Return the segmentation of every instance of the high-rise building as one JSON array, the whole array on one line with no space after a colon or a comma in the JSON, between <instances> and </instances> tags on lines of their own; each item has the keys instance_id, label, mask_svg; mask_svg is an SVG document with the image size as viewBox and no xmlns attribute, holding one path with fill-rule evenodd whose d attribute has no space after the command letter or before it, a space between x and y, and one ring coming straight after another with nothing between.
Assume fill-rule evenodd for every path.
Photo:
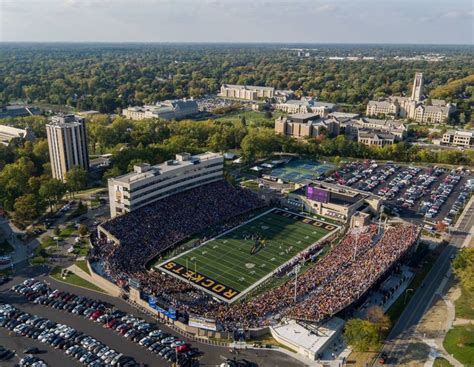
<instances>
[{"instance_id":1,"label":"high-rise building","mask_svg":"<svg viewBox=\"0 0 474 367\"><path fill-rule=\"evenodd\" d=\"M66 181L66 174L72 167L80 167L86 170L89 168L89 161L86 132L85 119L71 114L69 115L59 115L52 117L51 122L46 125L47 134L51 166L53 178Z\"/></svg>"}]
</instances>

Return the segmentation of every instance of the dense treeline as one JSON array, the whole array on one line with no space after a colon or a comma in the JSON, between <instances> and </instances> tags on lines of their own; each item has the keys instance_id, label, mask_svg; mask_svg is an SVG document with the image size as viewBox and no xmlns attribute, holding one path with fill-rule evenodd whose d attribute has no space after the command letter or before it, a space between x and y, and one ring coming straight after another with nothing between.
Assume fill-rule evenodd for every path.
<instances>
[{"instance_id":1,"label":"dense treeline","mask_svg":"<svg viewBox=\"0 0 474 367\"><path fill-rule=\"evenodd\" d=\"M239 150L247 161L268 156L274 152L298 153L316 159L322 157L347 157L415 162L442 163L461 165L474 165L474 151L445 150L433 151L402 142L394 145L381 148L369 147L347 139L342 135L333 138L321 136L307 141L299 141L291 138L275 135L273 128L268 127L273 117L246 120L246 117L203 121L163 121L155 119L136 121L127 120L121 117L112 118L108 115L96 115L86 121L91 154L113 153L112 163L105 173L104 178L117 176L132 170L134 164L145 162L153 164L160 163L183 151L197 153L209 150L218 151ZM54 207L68 190L74 192L84 187L86 183L85 171L74 170L69 173L67 185L51 177L47 142L45 138L45 118L41 116L8 120L10 125L19 126L33 126L38 138L35 142L23 141L15 139L8 146L0 145L0 207L13 212L18 220L28 222L38 217L45 209Z\"/></svg>"},{"instance_id":2,"label":"dense treeline","mask_svg":"<svg viewBox=\"0 0 474 367\"><path fill-rule=\"evenodd\" d=\"M68 190L74 192L86 186L86 172L80 169L74 169L67 174L69 181L67 185L51 176L51 166L49 160L48 144L45 135L45 119L42 115L28 118L7 120L10 125L19 127L32 126L37 138L34 142L17 139L13 139L8 146L0 144L0 207L14 213L14 218L21 223L28 223L35 219L48 208L52 209L59 203Z\"/></svg>"},{"instance_id":3,"label":"dense treeline","mask_svg":"<svg viewBox=\"0 0 474 367\"><path fill-rule=\"evenodd\" d=\"M320 137L306 141L299 141L291 138L275 135L273 128L268 128L265 120L253 121L244 117L239 120L220 120L171 122L156 120L131 121L118 117L111 121L107 115L93 117L88 123L89 142L93 153L113 153L112 165L106 173L107 178L130 171L137 162L159 163L182 151L196 153L208 150L224 152L228 150L239 149L247 160L265 157L274 152L297 153L315 158L322 156L331 156L380 159L387 160L468 165L474 165L474 151L445 150L433 151L403 142L381 148L368 146L349 140L342 135L335 138Z\"/></svg>"},{"instance_id":4,"label":"dense treeline","mask_svg":"<svg viewBox=\"0 0 474 367\"><path fill-rule=\"evenodd\" d=\"M291 89L301 94L318 96L321 100L351 104L351 108L364 110L367 100L390 94L408 94L415 71L423 71L428 90L436 88L457 79L462 79L473 73L472 48L455 47L365 46L312 46L311 57L298 59L295 51L280 45L253 46L249 45L86 45L18 45L2 45L0 56L0 74L4 76L0 81L0 103L23 98L33 102L70 106L82 110L94 109L103 112L112 112L129 105L148 103L173 97L197 96L217 92L222 82L271 86L282 89ZM396 61L390 55L414 55L427 52L441 52L449 56L441 62L413 61ZM323 59L331 55L355 55L383 56L387 58L368 61L349 62ZM447 98L456 100L457 96Z\"/></svg>"}]
</instances>

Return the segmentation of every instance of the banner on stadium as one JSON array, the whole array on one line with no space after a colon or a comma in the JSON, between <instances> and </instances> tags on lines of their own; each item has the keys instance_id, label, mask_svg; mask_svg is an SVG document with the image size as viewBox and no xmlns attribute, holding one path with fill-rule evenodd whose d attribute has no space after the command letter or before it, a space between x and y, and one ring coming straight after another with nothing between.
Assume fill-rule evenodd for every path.
<instances>
[{"instance_id":1,"label":"banner on stadium","mask_svg":"<svg viewBox=\"0 0 474 367\"><path fill-rule=\"evenodd\" d=\"M190 315L189 318L188 325L190 326L208 330L216 331L217 329L216 321L213 319L203 317L195 315Z\"/></svg>"},{"instance_id":2,"label":"banner on stadium","mask_svg":"<svg viewBox=\"0 0 474 367\"><path fill-rule=\"evenodd\" d=\"M175 276L179 277L183 280L191 282L214 294L222 299L229 301L231 301L237 297L240 293L240 292L232 288L206 276L205 275L187 268L179 263L173 261L169 261L159 266L161 269L166 271Z\"/></svg>"},{"instance_id":3,"label":"banner on stadium","mask_svg":"<svg viewBox=\"0 0 474 367\"><path fill-rule=\"evenodd\" d=\"M161 307L157 305L156 301L157 301L155 297L150 295L148 297L148 302L149 306L165 316L172 319L172 320L176 320L177 318L176 314L176 310L172 308L171 307L166 310Z\"/></svg>"}]
</instances>

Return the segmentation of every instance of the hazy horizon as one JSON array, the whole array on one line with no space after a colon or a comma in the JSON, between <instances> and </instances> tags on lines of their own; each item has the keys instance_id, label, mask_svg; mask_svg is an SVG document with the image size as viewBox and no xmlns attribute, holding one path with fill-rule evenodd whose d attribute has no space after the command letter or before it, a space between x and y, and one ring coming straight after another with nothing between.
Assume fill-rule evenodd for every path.
<instances>
[{"instance_id":1,"label":"hazy horizon","mask_svg":"<svg viewBox=\"0 0 474 367\"><path fill-rule=\"evenodd\" d=\"M370 44L419 45L472 45L474 37L473 6L471 0L399 0L395 1L361 0L272 0L110 0L0 0L0 42L109 43L183 43L276 44Z\"/></svg>"}]
</instances>

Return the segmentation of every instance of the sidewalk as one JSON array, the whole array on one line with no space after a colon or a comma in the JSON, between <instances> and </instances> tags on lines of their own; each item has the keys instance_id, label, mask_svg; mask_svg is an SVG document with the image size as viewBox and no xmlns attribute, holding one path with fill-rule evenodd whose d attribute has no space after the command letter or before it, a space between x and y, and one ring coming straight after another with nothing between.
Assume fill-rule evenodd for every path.
<instances>
[{"instance_id":1,"label":"sidewalk","mask_svg":"<svg viewBox=\"0 0 474 367\"><path fill-rule=\"evenodd\" d=\"M18 235L25 233L16 227L8 219L2 218L0 220L0 229L5 239L11 244L15 251L11 253L12 263L14 265L22 262L29 259L30 255L32 251L28 244L23 243L19 238L18 240Z\"/></svg>"}]
</instances>

